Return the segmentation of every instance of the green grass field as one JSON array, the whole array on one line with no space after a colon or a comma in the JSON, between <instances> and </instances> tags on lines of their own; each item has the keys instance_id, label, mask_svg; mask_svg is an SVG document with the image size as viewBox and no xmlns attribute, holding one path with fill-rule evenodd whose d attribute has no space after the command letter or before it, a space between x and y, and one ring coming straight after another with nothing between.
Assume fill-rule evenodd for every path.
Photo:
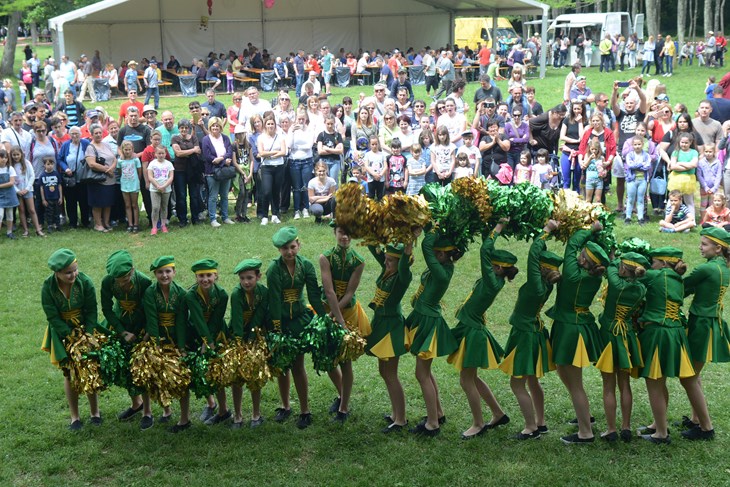
<instances>
[{"instance_id":1,"label":"green grass field","mask_svg":"<svg viewBox=\"0 0 730 487\"><path fill-rule=\"evenodd\" d=\"M389 412L388 398L374 358L365 356L354 363L355 381L350 420L342 427L331 424L325 411L336 394L328 378L310 371L310 400L315 423L308 430L298 431L292 421L280 425L271 421L279 400L275 383L263 389L262 411L268 422L260 429L231 431L226 426L206 427L196 420L204 401L193 399L194 427L176 436L159 425L140 433L137 423L118 423L115 415L129 404L125 392L116 388L102 393L100 403L105 422L99 429L88 425L78 434L70 434L61 374L39 348L46 324L40 305L41 281L50 274L45 259L58 247L71 247L78 255L80 268L98 284L103 276L106 258L114 249L127 248L142 271L160 254L174 254L178 264L178 282L187 287L195 281L189 265L201 257L213 257L221 263L220 283L230 291L238 281L231 271L241 258L257 257L267 261L278 254L270 239L277 227L252 224L221 227L195 226L155 237L116 230L108 235L83 230L58 232L45 239L0 240L0 255L6 267L0 288L0 313L5 344L0 350L0 417L1 485L37 486L56 485L388 485L411 486L440 485L688 485L717 486L730 484L730 466L726 453L730 427L727 365L708 365L702 378L718 438L714 442L692 443L680 439L678 428L672 427L673 444L662 448L638 440L628 444L564 447L557 438L574 430L565 423L574 416L569 398L555 372L543 379L550 434L535 442L519 443L508 438L523 427L521 417L506 375L499 371L481 371L513 423L473 441L463 442L458 437L471 423L467 402L459 384L458 373L442 359L435 360L434 367L448 421L439 437L432 439L381 435L383 413ZM690 268L700 263L697 232L687 235L658 234L655 224L642 227L617 224L618 241L638 235L656 246L673 245L683 248ZM478 252L471 251L457 263L455 275L445 299L447 322L455 324L454 313L479 275ZM702 96L707 70L694 67L665 80L673 103L678 101L694 108ZM508 320L523 273L505 288L487 314L488 326L503 345L509 332ZM316 226L311 219L296 222L303 245L301 254L313 260L335 241L329 228ZM401 377L406 391L408 416L413 424L426 412L414 374L415 360L407 355L401 361ZM529 81L538 88L538 98L547 108L559 101L566 71L549 69L547 79ZM585 379L598 434L605 428L599 371L587 368ZM633 381L634 395L633 428L652 422L643 381ZM670 380L670 422L689 412L689 404L677 380ZM366 304L373 297L377 265L366 255L366 270L357 296ZM595 91L608 89L615 75L600 75L595 68L588 70L589 85ZM188 98L164 97L160 105L180 116L186 112ZM528 244L500 239L497 245L517 253L523 266ZM418 251L414 268L415 279L426 268ZM335 100L346 94L355 97L361 89L334 90ZM82 418L89 419L87 402L81 399ZM251 409L247 392L244 396L244 418ZM113 112L121 100L101 104ZM549 241L549 249L562 253L562 245ZM407 313L415 282L404 303ZM471 97L477 84L470 84L467 97ZM230 96L219 96L224 103L230 103ZM423 87L416 87L417 96L423 95ZM298 409L293 387L293 409Z\"/></svg>"}]
</instances>

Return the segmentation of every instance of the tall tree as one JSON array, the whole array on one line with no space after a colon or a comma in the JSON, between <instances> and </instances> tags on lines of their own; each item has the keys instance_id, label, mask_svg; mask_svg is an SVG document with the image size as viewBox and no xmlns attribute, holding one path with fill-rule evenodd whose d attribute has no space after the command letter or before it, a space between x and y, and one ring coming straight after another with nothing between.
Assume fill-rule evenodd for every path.
<instances>
[{"instance_id":1,"label":"tall tree","mask_svg":"<svg viewBox=\"0 0 730 487\"><path fill-rule=\"evenodd\" d=\"M656 37L660 32L660 9L659 0L646 0L646 14L647 36L652 35Z\"/></svg>"},{"instance_id":2,"label":"tall tree","mask_svg":"<svg viewBox=\"0 0 730 487\"><path fill-rule=\"evenodd\" d=\"M713 30L713 0L704 0L703 22L704 30L701 36L704 37L709 31Z\"/></svg>"},{"instance_id":3,"label":"tall tree","mask_svg":"<svg viewBox=\"0 0 730 487\"><path fill-rule=\"evenodd\" d=\"M678 0L677 7L677 39L680 46L684 44L686 23L687 4L687 0Z\"/></svg>"},{"instance_id":4,"label":"tall tree","mask_svg":"<svg viewBox=\"0 0 730 487\"><path fill-rule=\"evenodd\" d=\"M721 18L723 17L723 13L722 6L723 2L720 0L715 0L715 10L713 28L714 31L720 31Z\"/></svg>"}]
</instances>

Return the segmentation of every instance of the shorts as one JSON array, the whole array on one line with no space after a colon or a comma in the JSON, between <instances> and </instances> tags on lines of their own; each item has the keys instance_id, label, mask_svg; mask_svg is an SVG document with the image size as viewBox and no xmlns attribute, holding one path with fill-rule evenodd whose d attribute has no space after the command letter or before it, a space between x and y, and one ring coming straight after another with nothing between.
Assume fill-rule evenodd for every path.
<instances>
[{"instance_id":1,"label":"shorts","mask_svg":"<svg viewBox=\"0 0 730 487\"><path fill-rule=\"evenodd\" d=\"M602 178L598 177L586 177L585 190L602 190L604 183Z\"/></svg>"},{"instance_id":2,"label":"shorts","mask_svg":"<svg viewBox=\"0 0 730 487\"><path fill-rule=\"evenodd\" d=\"M323 77L325 84L331 83L330 82L332 76L332 73L323 73Z\"/></svg>"},{"instance_id":3,"label":"shorts","mask_svg":"<svg viewBox=\"0 0 730 487\"><path fill-rule=\"evenodd\" d=\"M24 195L18 197L27 200L32 200L34 196L34 195L33 191L29 191Z\"/></svg>"},{"instance_id":4,"label":"shorts","mask_svg":"<svg viewBox=\"0 0 730 487\"><path fill-rule=\"evenodd\" d=\"M625 169L621 157L617 155L613 160L611 172L612 176L616 178L625 178L626 176Z\"/></svg>"},{"instance_id":5,"label":"shorts","mask_svg":"<svg viewBox=\"0 0 730 487\"><path fill-rule=\"evenodd\" d=\"M206 77L206 81L211 81L216 82L221 80L217 77Z\"/></svg>"}]
</instances>

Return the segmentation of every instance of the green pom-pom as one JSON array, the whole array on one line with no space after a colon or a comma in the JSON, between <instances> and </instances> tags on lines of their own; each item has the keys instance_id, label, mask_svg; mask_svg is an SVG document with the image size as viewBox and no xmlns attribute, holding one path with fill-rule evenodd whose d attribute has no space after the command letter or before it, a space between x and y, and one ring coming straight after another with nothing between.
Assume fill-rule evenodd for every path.
<instances>
[{"instance_id":1,"label":"green pom-pom","mask_svg":"<svg viewBox=\"0 0 730 487\"><path fill-rule=\"evenodd\" d=\"M547 192L530 183L524 182L511 187L501 185L495 180L490 180L488 186L490 198L493 209L490 225L496 225L501 219L509 218L509 222L505 225L501 236L514 238L518 240L531 240L541 231L553 210L553 204Z\"/></svg>"},{"instance_id":2,"label":"green pom-pom","mask_svg":"<svg viewBox=\"0 0 730 487\"><path fill-rule=\"evenodd\" d=\"M129 352L117 338L112 337L103 344L100 349L86 354L84 358L94 358L99 361L101 377L106 387L114 385L121 387L126 387L129 374Z\"/></svg>"},{"instance_id":3,"label":"green pom-pom","mask_svg":"<svg viewBox=\"0 0 730 487\"><path fill-rule=\"evenodd\" d=\"M197 398L205 398L217 392L217 387L208 380L209 361L216 356L215 352L209 348L203 353L196 351L190 352L182 358L182 362L187 365L191 372L190 389Z\"/></svg>"},{"instance_id":4,"label":"green pom-pom","mask_svg":"<svg viewBox=\"0 0 730 487\"><path fill-rule=\"evenodd\" d=\"M314 369L318 372L329 372L337 365L343 338L346 334L346 330L333 321L328 315L321 316L317 315L313 319L305 329L303 335L303 339L311 352Z\"/></svg>"},{"instance_id":5,"label":"green pom-pom","mask_svg":"<svg viewBox=\"0 0 730 487\"><path fill-rule=\"evenodd\" d=\"M617 246L617 257L624 253L633 252L641 254L645 257L651 262L651 257L650 255L651 247L650 243L638 237L635 237L625 240Z\"/></svg>"},{"instance_id":6,"label":"green pom-pom","mask_svg":"<svg viewBox=\"0 0 730 487\"><path fill-rule=\"evenodd\" d=\"M266 339L271 356L269 363L270 367L279 371L286 371L291 367L297 356L306 352L300 341L287 333L282 333L272 332L267 335Z\"/></svg>"}]
</instances>

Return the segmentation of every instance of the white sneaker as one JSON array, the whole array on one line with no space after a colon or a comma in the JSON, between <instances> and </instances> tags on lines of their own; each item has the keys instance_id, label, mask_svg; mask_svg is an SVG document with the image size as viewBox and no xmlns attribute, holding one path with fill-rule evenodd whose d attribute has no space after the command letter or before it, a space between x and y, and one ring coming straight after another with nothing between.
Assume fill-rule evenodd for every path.
<instances>
[{"instance_id":1,"label":"white sneaker","mask_svg":"<svg viewBox=\"0 0 730 487\"><path fill-rule=\"evenodd\" d=\"M303 209L302 212L302 216L303 218L307 218L309 217L309 213L307 209Z\"/></svg>"},{"instance_id":2,"label":"white sneaker","mask_svg":"<svg viewBox=\"0 0 730 487\"><path fill-rule=\"evenodd\" d=\"M279 224L281 223L279 218L275 215L273 215L271 219L271 222L275 224Z\"/></svg>"},{"instance_id":3,"label":"white sneaker","mask_svg":"<svg viewBox=\"0 0 730 487\"><path fill-rule=\"evenodd\" d=\"M301 215L299 211L295 211L295 213L293 219L296 220L300 219L301 217Z\"/></svg>"},{"instance_id":4,"label":"white sneaker","mask_svg":"<svg viewBox=\"0 0 730 487\"><path fill-rule=\"evenodd\" d=\"M207 211L203 211L198 214L198 220L204 220L207 216Z\"/></svg>"},{"instance_id":5,"label":"white sneaker","mask_svg":"<svg viewBox=\"0 0 730 487\"><path fill-rule=\"evenodd\" d=\"M228 218L223 221L224 224L234 224L236 223L229 218Z\"/></svg>"},{"instance_id":6,"label":"white sneaker","mask_svg":"<svg viewBox=\"0 0 730 487\"><path fill-rule=\"evenodd\" d=\"M217 220L213 220L211 223L211 225L213 228L217 228L221 226L221 225Z\"/></svg>"},{"instance_id":7,"label":"white sneaker","mask_svg":"<svg viewBox=\"0 0 730 487\"><path fill-rule=\"evenodd\" d=\"M268 225L269 222L268 218L265 217L261 219L261 225L264 226Z\"/></svg>"}]
</instances>

